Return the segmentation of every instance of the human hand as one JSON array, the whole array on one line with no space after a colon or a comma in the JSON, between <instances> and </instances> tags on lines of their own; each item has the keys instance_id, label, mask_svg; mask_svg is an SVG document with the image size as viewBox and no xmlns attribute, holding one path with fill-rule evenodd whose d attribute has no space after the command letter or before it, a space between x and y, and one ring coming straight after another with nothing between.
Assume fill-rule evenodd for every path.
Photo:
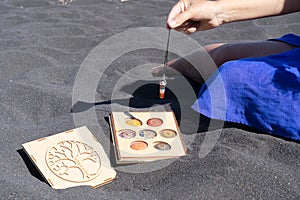
<instances>
[{"instance_id":1,"label":"human hand","mask_svg":"<svg viewBox=\"0 0 300 200\"><path fill-rule=\"evenodd\" d=\"M218 3L218 1L202 0L181 0L173 7L168 16L167 23L168 27L188 34L201 30L206 30L214 28L218 26L223 23L223 20Z\"/></svg>"}]
</instances>

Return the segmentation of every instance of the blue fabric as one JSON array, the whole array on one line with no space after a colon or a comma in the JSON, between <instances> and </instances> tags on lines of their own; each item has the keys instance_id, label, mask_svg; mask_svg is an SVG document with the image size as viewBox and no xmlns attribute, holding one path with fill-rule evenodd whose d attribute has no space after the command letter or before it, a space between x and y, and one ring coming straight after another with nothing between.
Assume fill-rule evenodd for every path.
<instances>
[{"instance_id":1,"label":"blue fabric","mask_svg":"<svg viewBox=\"0 0 300 200\"><path fill-rule=\"evenodd\" d=\"M271 39L269 40L281 41L295 46L300 47L300 36L292 34L287 34L281 37L282 38Z\"/></svg>"},{"instance_id":2,"label":"blue fabric","mask_svg":"<svg viewBox=\"0 0 300 200\"><path fill-rule=\"evenodd\" d=\"M191 108L210 118L239 123L244 124L274 135L300 141L300 45L300 36L289 34L278 39L276 39L294 45L298 47L280 54L257 58L242 59L228 62L222 65L216 73L210 77L202 87L199 93L198 99Z\"/></svg>"}]
</instances>

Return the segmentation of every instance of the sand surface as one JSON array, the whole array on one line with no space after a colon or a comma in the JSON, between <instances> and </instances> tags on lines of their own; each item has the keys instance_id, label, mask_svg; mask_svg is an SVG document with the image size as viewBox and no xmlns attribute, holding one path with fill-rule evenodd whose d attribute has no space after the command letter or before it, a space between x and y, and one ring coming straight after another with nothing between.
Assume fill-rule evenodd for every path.
<instances>
[{"instance_id":1,"label":"sand surface","mask_svg":"<svg viewBox=\"0 0 300 200\"><path fill-rule=\"evenodd\" d=\"M300 199L300 148L299 143L274 137L249 128L209 120L202 116L198 128L198 115L190 109L195 98L176 98L177 93L186 91L181 83L188 84L185 80L172 79L168 83L173 93L169 92L164 101L157 98L158 79L151 77L150 70L154 65L148 63L163 63L164 51L152 48L134 50L121 55L106 66L100 66L103 70L100 75L97 71L79 71L84 66L89 66L96 62L106 62L114 52L108 52L107 56L99 55L84 63L94 48L102 44L102 49L110 49L110 43L102 43L117 34L136 28L147 27L164 28L167 14L175 1L157 0L131 0L124 2L117 0L75 0L67 5L63 5L54 0L1 0L0 5L0 135L1 157L0 172L0 199ZM62 190L53 190L40 176L22 150L23 143L81 126L86 124L104 147L118 173L118 180L97 189L84 186ZM174 110L188 147L188 156L178 159L138 165L121 166L115 165L107 117L112 110ZM296 13L277 17L227 24L217 29L193 34L192 38L202 45L218 42L234 42L263 40L279 37L286 33L300 34L300 13ZM77 77L79 72L83 73L88 72L80 82ZM113 44L117 53L123 47ZM165 42L166 33L160 37ZM192 84L195 90L199 87ZM93 80L97 81L92 87Z\"/></svg>"}]
</instances>

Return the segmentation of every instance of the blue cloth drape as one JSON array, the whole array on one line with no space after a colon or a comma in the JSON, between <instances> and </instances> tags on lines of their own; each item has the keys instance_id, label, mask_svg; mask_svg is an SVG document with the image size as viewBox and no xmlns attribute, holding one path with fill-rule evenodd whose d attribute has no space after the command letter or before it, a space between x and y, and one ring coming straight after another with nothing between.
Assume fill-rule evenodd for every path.
<instances>
[{"instance_id":1,"label":"blue cloth drape","mask_svg":"<svg viewBox=\"0 0 300 200\"><path fill-rule=\"evenodd\" d=\"M297 47L284 53L264 57L243 59L226 62L210 77L202 87L199 93L197 101L192 106L193 109L210 118L239 123L254 127L269 134L300 141L300 36L291 34L287 34L277 40L291 44Z\"/></svg>"}]
</instances>

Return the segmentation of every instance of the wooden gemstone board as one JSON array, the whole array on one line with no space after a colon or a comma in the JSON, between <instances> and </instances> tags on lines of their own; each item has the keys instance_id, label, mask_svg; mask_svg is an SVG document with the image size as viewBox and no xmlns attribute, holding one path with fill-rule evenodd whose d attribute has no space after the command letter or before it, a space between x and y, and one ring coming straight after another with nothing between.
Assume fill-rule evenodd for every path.
<instances>
[{"instance_id":1,"label":"wooden gemstone board","mask_svg":"<svg viewBox=\"0 0 300 200\"><path fill-rule=\"evenodd\" d=\"M32 161L48 183L55 189L63 189L76 186L87 185L94 188L99 187L114 180L116 176L115 170L110 166L110 162L101 144L97 140L95 136L90 131L86 126L60 133L23 144L23 148Z\"/></svg>"},{"instance_id":2,"label":"wooden gemstone board","mask_svg":"<svg viewBox=\"0 0 300 200\"><path fill-rule=\"evenodd\" d=\"M177 157L186 155L186 150L179 127L178 126L175 116L173 112L112 112L110 116L111 129L115 148L117 163L129 163L144 162Z\"/></svg>"}]
</instances>

